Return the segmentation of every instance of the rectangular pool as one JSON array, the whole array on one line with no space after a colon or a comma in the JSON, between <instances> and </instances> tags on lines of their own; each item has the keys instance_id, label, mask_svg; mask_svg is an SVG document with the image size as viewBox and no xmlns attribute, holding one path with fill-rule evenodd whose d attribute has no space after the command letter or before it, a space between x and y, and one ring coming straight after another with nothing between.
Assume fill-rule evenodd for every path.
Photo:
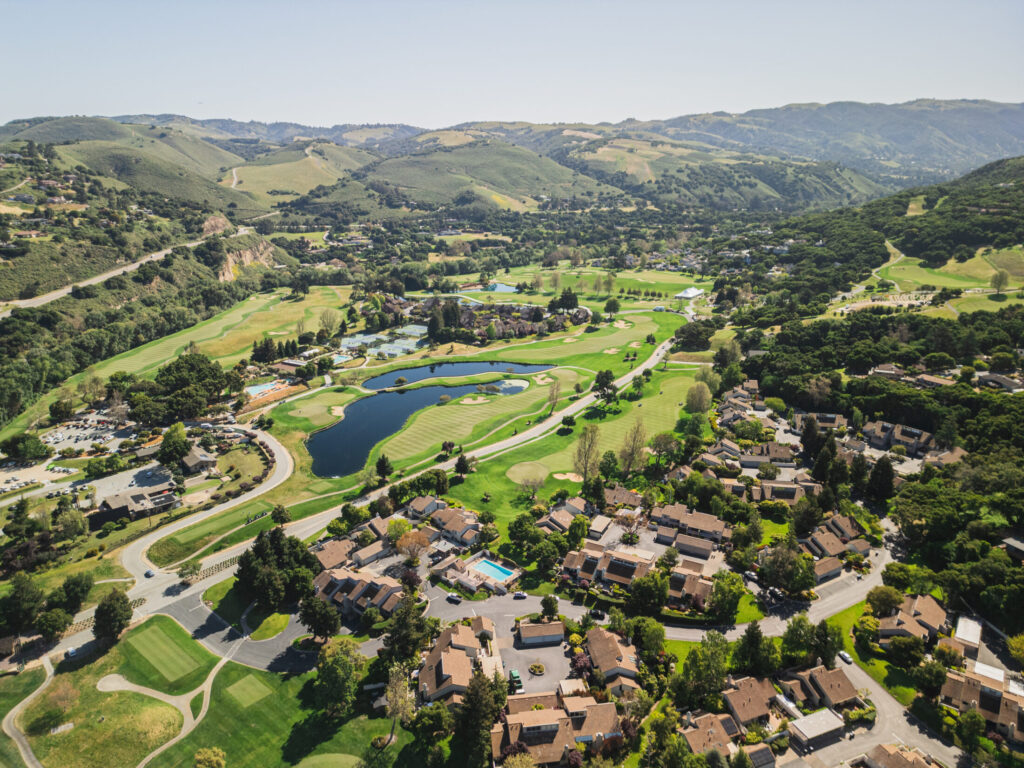
<instances>
[{"instance_id":1,"label":"rectangular pool","mask_svg":"<svg viewBox=\"0 0 1024 768\"><path fill-rule=\"evenodd\" d=\"M247 386L244 390L252 397L256 397L272 389L278 385L277 381L270 382L256 385Z\"/></svg>"},{"instance_id":2,"label":"rectangular pool","mask_svg":"<svg viewBox=\"0 0 1024 768\"><path fill-rule=\"evenodd\" d=\"M498 582L503 583L513 575L513 571L502 566L488 559L484 558L473 564L472 568L477 571L493 579Z\"/></svg>"}]
</instances>

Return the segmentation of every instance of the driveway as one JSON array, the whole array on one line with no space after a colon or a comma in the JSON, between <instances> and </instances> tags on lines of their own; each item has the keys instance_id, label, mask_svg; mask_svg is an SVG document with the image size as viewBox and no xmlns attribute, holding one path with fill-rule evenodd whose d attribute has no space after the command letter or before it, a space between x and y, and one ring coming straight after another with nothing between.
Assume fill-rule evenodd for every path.
<instances>
[{"instance_id":1,"label":"driveway","mask_svg":"<svg viewBox=\"0 0 1024 768\"><path fill-rule=\"evenodd\" d=\"M511 642L511 638L507 638L508 643L497 640L496 644L500 652L506 677L512 668L518 671L523 682L524 693L539 693L555 689L559 681L569 677L569 660L564 645L558 645L528 648L524 647L515 647ZM543 675L533 675L529 669L532 664L541 664L545 667Z\"/></svg>"}]
</instances>

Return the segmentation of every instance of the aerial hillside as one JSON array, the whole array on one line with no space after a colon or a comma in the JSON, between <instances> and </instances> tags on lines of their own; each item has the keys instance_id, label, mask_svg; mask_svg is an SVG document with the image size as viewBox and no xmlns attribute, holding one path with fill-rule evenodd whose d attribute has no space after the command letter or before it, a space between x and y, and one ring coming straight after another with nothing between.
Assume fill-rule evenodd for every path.
<instances>
[{"instance_id":1,"label":"aerial hillside","mask_svg":"<svg viewBox=\"0 0 1024 768\"><path fill-rule=\"evenodd\" d=\"M420 209L431 210L450 205L495 207L516 211L534 210L556 200L579 199L584 206L594 204L602 198L621 198L621 191L561 165L550 159L502 141L484 140L462 132L444 131L415 138L425 148L415 153L380 160L352 173L352 179L380 197L384 204L393 211Z\"/></svg>"},{"instance_id":2,"label":"aerial hillside","mask_svg":"<svg viewBox=\"0 0 1024 768\"><path fill-rule=\"evenodd\" d=\"M38 143L62 143L72 141L99 140L115 141L129 138L132 134L132 129L104 118L86 117L39 117L26 120L14 120L0 127L0 140L15 140L34 141Z\"/></svg>"},{"instance_id":3,"label":"aerial hillside","mask_svg":"<svg viewBox=\"0 0 1024 768\"><path fill-rule=\"evenodd\" d=\"M718 112L649 122L630 121L617 125L619 129L648 131L679 140L693 140L733 149L778 153L839 162L901 186L949 178L993 159L1024 153L1024 105L971 100L951 101L920 100L896 105L839 102L827 104L797 104L736 114Z\"/></svg>"},{"instance_id":4,"label":"aerial hillside","mask_svg":"<svg viewBox=\"0 0 1024 768\"><path fill-rule=\"evenodd\" d=\"M273 143L287 143L297 139L321 139L347 146L360 146L375 147L386 141L407 138L420 133L424 129L402 124L344 124L327 127L310 126L289 122L264 123L255 121L246 122L228 119L212 119L200 120L173 114L147 115L118 115L110 119L122 123L136 123L175 127L192 132L200 136L224 139L231 138L258 139Z\"/></svg>"},{"instance_id":5,"label":"aerial hillside","mask_svg":"<svg viewBox=\"0 0 1024 768\"><path fill-rule=\"evenodd\" d=\"M852 170L831 162L804 162L728 151L693 143L679 143L658 139L613 138L593 140L576 147L564 147L555 155L565 164L658 204L677 203L713 208L782 209L826 208L863 201L886 193L887 188Z\"/></svg>"},{"instance_id":6,"label":"aerial hillside","mask_svg":"<svg viewBox=\"0 0 1024 768\"><path fill-rule=\"evenodd\" d=\"M350 172L374 160L376 156L366 151L322 141L296 141L284 147L256 156L244 165L234 166L222 175L220 182L222 186L250 194L267 205L294 199L321 185L333 185Z\"/></svg>"}]
</instances>

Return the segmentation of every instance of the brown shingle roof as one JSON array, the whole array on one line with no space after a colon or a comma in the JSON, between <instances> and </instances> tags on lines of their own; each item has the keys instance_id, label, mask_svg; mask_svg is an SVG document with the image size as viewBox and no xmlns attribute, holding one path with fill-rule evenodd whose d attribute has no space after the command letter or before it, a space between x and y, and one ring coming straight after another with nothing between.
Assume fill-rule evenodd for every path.
<instances>
[{"instance_id":1,"label":"brown shingle roof","mask_svg":"<svg viewBox=\"0 0 1024 768\"><path fill-rule=\"evenodd\" d=\"M732 713L741 724L745 725L757 719L769 716L769 703L777 693L768 678L745 677L734 681L734 688L724 692L723 696Z\"/></svg>"}]
</instances>

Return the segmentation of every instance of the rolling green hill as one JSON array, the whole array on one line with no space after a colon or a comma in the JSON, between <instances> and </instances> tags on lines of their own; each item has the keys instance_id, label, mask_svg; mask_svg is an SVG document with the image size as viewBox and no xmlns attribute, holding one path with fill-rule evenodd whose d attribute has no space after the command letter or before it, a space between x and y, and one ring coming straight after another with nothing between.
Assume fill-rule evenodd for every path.
<instances>
[{"instance_id":1,"label":"rolling green hill","mask_svg":"<svg viewBox=\"0 0 1024 768\"><path fill-rule=\"evenodd\" d=\"M439 135L426 134L417 138L428 150L405 156L387 158L360 171L355 176L371 188L426 207L450 204L457 201L477 201L512 210L536 209L544 199L586 198L594 201L602 195L619 197L621 192L538 154L504 142L477 138L446 131Z\"/></svg>"},{"instance_id":2,"label":"rolling green hill","mask_svg":"<svg viewBox=\"0 0 1024 768\"><path fill-rule=\"evenodd\" d=\"M29 140L41 143L59 143L72 141L95 140L116 141L128 138L132 135L132 129L104 118L84 117L58 117L56 118L34 118L30 120L13 121L0 128L0 140Z\"/></svg>"}]
</instances>

